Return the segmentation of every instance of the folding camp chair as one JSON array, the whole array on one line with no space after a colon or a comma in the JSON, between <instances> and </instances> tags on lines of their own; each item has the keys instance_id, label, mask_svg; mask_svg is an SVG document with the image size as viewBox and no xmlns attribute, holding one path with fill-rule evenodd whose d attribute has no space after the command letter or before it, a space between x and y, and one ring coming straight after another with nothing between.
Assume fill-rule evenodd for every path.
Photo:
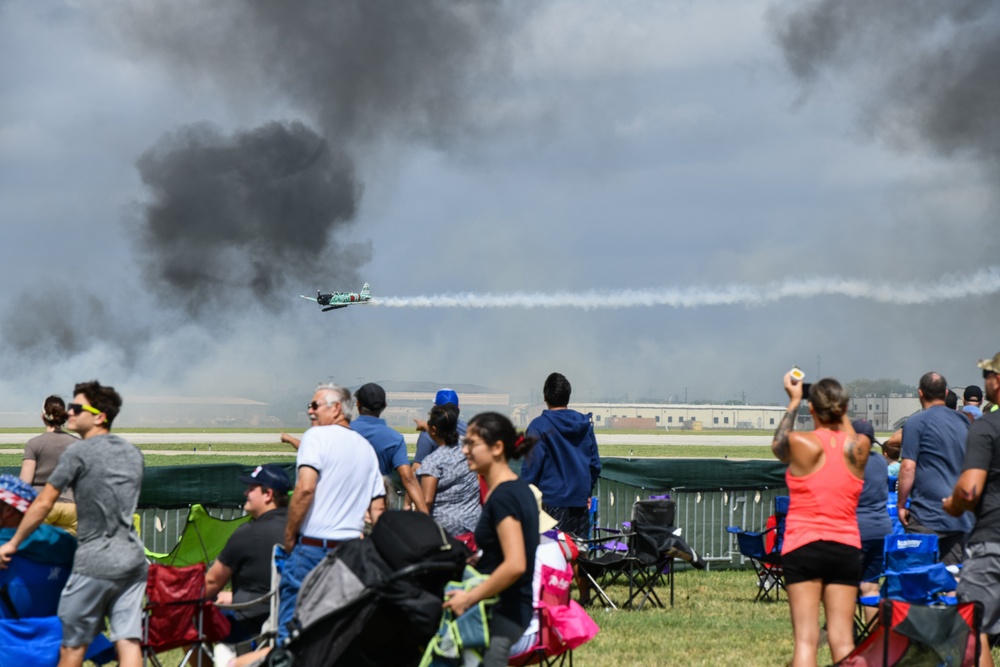
<instances>
[{"instance_id":1,"label":"folding camp chair","mask_svg":"<svg viewBox=\"0 0 1000 667\"><path fill-rule=\"evenodd\" d=\"M749 560L757 577L758 587L755 601L780 601L781 591L785 590L781 556L781 549L783 544L785 520L787 515L789 502L789 496L775 496L775 512L767 520L764 531L746 531L737 526L727 526L727 532L736 535L740 555Z\"/></svg>"},{"instance_id":2,"label":"folding camp chair","mask_svg":"<svg viewBox=\"0 0 1000 667\"><path fill-rule=\"evenodd\" d=\"M254 606L267 601L269 605L269 613L267 619L262 626L259 634L249 640L228 647L229 652L235 655L241 655L245 653L269 646L273 648L276 642L278 627L278 617L279 601L278 594L281 571L288 556L282 545L274 545L272 549L271 574L270 590L265 594L252 600L240 603L224 604L215 605L221 610L239 610ZM221 651L217 644L216 655Z\"/></svg>"},{"instance_id":3,"label":"folding camp chair","mask_svg":"<svg viewBox=\"0 0 1000 667\"><path fill-rule=\"evenodd\" d=\"M509 664L515 667L538 664L544 667L562 667L573 664L572 650L592 639L599 629L583 608L570 598L570 586L572 579L572 565L561 571L543 564L541 569L538 613L539 617L539 630L535 644L519 654L511 657Z\"/></svg>"},{"instance_id":4,"label":"folding camp chair","mask_svg":"<svg viewBox=\"0 0 1000 667\"><path fill-rule=\"evenodd\" d=\"M147 600L144 610L142 647L144 662L148 660L158 667L163 667L156 654L187 645L187 651L177 667L211 665L213 659L209 644L219 641L229 635L230 623L205 595L205 563L200 563L180 568L154 564L149 566L146 594Z\"/></svg>"},{"instance_id":5,"label":"folding camp chair","mask_svg":"<svg viewBox=\"0 0 1000 667\"><path fill-rule=\"evenodd\" d=\"M37 562L21 555L14 555L6 569L0 571L0 665L55 665L59 658L59 648L62 638L62 626L56 614L61 593L70 573L70 564L59 565ZM85 659L102 664L114 658L114 648L105 636L99 635L88 648Z\"/></svg>"},{"instance_id":6,"label":"folding camp chair","mask_svg":"<svg viewBox=\"0 0 1000 667\"><path fill-rule=\"evenodd\" d=\"M15 555L6 569L0 571L0 619L16 619L55 616L62 590L70 574L70 566L39 563L19 555Z\"/></svg>"},{"instance_id":7,"label":"folding camp chair","mask_svg":"<svg viewBox=\"0 0 1000 667\"><path fill-rule=\"evenodd\" d=\"M957 599L951 594L957 589L957 582L943 563L938 562L938 537L934 534L911 534L890 534L885 537L883 562L882 583L879 596L873 598L859 598L855 620L856 638L860 642L872 633L880 618L876 616L870 623L865 616L863 609L878 606L884 598L921 605L956 605Z\"/></svg>"},{"instance_id":8,"label":"folding camp chair","mask_svg":"<svg viewBox=\"0 0 1000 667\"><path fill-rule=\"evenodd\" d=\"M217 557L235 530L252 519L250 514L230 521L211 517L202 505L196 504L191 506L181 535L177 543L171 551L166 553L157 553L146 550L146 557L150 562L178 567L184 567L199 563L209 563Z\"/></svg>"},{"instance_id":9,"label":"folding camp chair","mask_svg":"<svg viewBox=\"0 0 1000 667\"><path fill-rule=\"evenodd\" d=\"M956 590L957 582L944 564L938 561L938 539L936 534L919 534L910 533L901 535L888 535L885 539L885 548L882 597L920 604L928 604L939 603L953 605L956 601L954 595L948 595Z\"/></svg>"},{"instance_id":10,"label":"folding camp chair","mask_svg":"<svg viewBox=\"0 0 1000 667\"><path fill-rule=\"evenodd\" d=\"M839 663L839 667L893 667L897 665L941 665L947 667L977 667L980 651L989 649L980 645L981 607L978 603L966 603L950 606L929 606L888 599L880 601L879 623L865 640L859 643L853 652Z\"/></svg>"},{"instance_id":11,"label":"folding camp chair","mask_svg":"<svg viewBox=\"0 0 1000 667\"><path fill-rule=\"evenodd\" d=\"M769 550L766 545L766 535L777 530L774 526L762 532L752 531L744 531L734 526L729 526L727 531L736 535L740 554L751 563L758 580L758 588L755 601L780 601L781 592L784 588L782 563L780 553L774 550Z\"/></svg>"},{"instance_id":12,"label":"folding camp chair","mask_svg":"<svg viewBox=\"0 0 1000 667\"><path fill-rule=\"evenodd\" d=\"M670 607L674 605L674 560L680 558L699 568L704 568L704 563L679 535L674 525L676 507L674 501L668 498L647 500L637 500L633 507L632 520L629 526L631 532L611 533L606 537L580 542L591 545L591 549L587 554L581 553L577 560L578 570L584 584L581 588L581 603L588 604L598 597L606 607L619 608L605 590L611 585L621 581L628 586L628 596L621 607L628 609L639 609L648 601L655 606L664 607L655 588L665 580L669 586ZM602 549L609 541L627 546L625 552L619 548Z\"/></svg>"}]
</instances>

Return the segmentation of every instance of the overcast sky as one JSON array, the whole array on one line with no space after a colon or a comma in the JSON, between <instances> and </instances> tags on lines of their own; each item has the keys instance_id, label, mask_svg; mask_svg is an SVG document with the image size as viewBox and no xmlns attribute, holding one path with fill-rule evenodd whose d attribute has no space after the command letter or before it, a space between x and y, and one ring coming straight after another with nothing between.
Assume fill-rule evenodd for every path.
<instances>
[{"instance_id":1,"label":"overcast sky","mask_svg":"<svg viewBox=\"0 0 1000 667\"><path fill-rule=\"evenodd\" d=\"M576 399L688 398L769 403L782 400L781 375L792 365L841 379L896 377L913 385L925 370L941 371L953 386L977 382L976 360L999 351L1000 205L1000 5L985 0L780 2L733 0L608 2L577 0L532 3L422 2L48 2L0 1L0 324L0 395L7 409L32 409L50 391L68 394L74 382L95 377L132 394L236 395L260 399L300 387L304 397L316 381L420 380L479 384L524 397L555 369L570 377ZM834 277L860 280L871 299L824 295L746 304L610 308L349 308L323 314L297 295L370 286L375 297L580 292L672 289L690 295ZM952 287L948 299L928 304L894 304L897 295L943 282Z\"/></svg>"}]
</instances>

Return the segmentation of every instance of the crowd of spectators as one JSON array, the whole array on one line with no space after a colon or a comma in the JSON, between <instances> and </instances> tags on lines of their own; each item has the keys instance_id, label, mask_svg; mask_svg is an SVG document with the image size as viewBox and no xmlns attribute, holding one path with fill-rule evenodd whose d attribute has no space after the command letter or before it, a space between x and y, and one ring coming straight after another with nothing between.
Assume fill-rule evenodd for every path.
<instances>
[{"instance_id":1,"label":"crowd of spectators","mask_svg":"<svg viewBox=\"0 0 1000 667\"><path fill-rule=\"evenodd\" d=\"M306 407L310 425L301 438L281 434L296 450L294 483L282 466L265 463L239 479L246 486L244 510L253 520L237 530L205 575L205 593L222 605L231 604L229 643L255 636L269 612L266 603L251 603L270 591L272 550L277 545L289 554L279 583L278 642L288 635L301 582L326 555L346 541L361 539L385 510L397 475L406 508L430 514L447 532L473 546L475 564L485 578L478 586L451 594L442 604L457 615L487 598L498 598L489 620L491 644L484 657L485 665L506 665L513 646L525 644L538 629L533 610L537 554L557 550L543 533L552 527L583 538L587 533L589 500L601 468L591 417L569 409L571 388L566 376L553 372L542 386L546 408L521 435L506 416L489 412L461 421L458 395L450 388L439 391L426 421L420 420L417 459L409 461L403 438L380 418L388 403L383 388L370 382L353 393L335 384L319 384ZM893 529L885 509L892 480L897 477L898 521L907 532L937 534L944 563L962 569L958 598L983 604L983 636L1000 633L1000 374L1000 354L979 363L985 387L965 387L961 405L949 406L947 380L937 372L919 379L921 410L880 445L870 422L848 419L848 394L835 379L823 379L807 389L789 373L783 381L790 403L773 439L772 452L787 465L786 480L791 498L782 551L795 645L792 665L816 665L821 604L825 608L826 632L835 663L853 650L853 618L858 588L870 593L881 564L883 538ZM109 635L123 667L141 665L141 611L148 564L133 521L143 477L143 456L137 448L110 431L123 403L116 390L95 381L78 384L68 405L54 395L45 400L42 417L47 432L27 443L20 477L0 476L0 567L8 567L14 557L73 565L57 607L63 630L60 666L82 665L85 650L110 619ZM805 401L816 428L806 432L793 429ZM508 464L523 458L520 476ZM984 650L981 665L992 665L989 651Z\"/></svg>"},{"instance_id":2,"label":"crowd of spectators","mask_svg":"<svg viewBox=\"0 0 1000 667\"><path fill-rule=\"evenodd\" d=\"M886 510L891 486L896 490L898 523L906 533L937 535L940 559L959 578L958 601L976 601L983 605L980 667L993 666L989 638L1000 633L1000 411L1000 356L979 361L985 388L966 386L962 406L942 375L931 371L920 377L918 389L921 411L911 417L876 450L877 441L870 421L848 419L849 398L838 381L827 378L812 385L807 394L790 372L783 378L790 405L775 434L771 449L779 460L788 464L786 478L790 499L782 556L794 637L793 667L815 667L820 639L819 608L824 606L828 641L834 663L844 660L854 648L853 625L857 595L877 593L884 539L894 528ZM811 432L795 432L794 427L804 400L816 428Z\"/></svg>"}]
</instances>

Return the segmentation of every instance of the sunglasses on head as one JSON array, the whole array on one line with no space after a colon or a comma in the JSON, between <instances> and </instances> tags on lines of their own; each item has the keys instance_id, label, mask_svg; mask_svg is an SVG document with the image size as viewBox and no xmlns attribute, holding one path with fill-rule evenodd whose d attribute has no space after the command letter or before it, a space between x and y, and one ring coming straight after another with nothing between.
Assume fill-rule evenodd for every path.
<instances>
[{"instance_id":1,"label":"sunglasses on head","mask_svg":"<svg viewBox=\"0 0 1000 667\"><path fill-rule=\"evenodd\" d=\"M86 405L78 403L71 403L67 405L67 412L78 414L84 411L88 412L94 415L102 414L100 410L90 405Z\"/></svg>"}]
</instances>

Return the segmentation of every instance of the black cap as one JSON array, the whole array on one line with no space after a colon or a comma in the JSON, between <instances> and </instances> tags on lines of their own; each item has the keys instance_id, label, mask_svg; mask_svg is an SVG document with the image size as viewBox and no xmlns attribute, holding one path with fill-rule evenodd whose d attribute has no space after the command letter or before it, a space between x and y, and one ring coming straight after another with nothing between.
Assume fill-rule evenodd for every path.
<instances>
[{"instance_id":1,"label":"black cap","mask_svg":"<svg viewBox=\"0 0 1000 667\"><path fill-rule=\"evenodd\" d=\"M367 383L358 389L355 393L355 397L359 406L374 412L380 412L386 408L386 395L384 389L380 386L374 383Z\"/></svg>"},{"instance_id":2,"label":"black cap","mask_svg":"<svg viewBox=\"0 0 1000 667\"><path fill-rule=\"evenodd\" d=\"M983 390L979 387L975 385L970 385L965 388L963 399L966 402L973 400L977 402L982 402L983 396Z\"/></svg>"},{"instance_id":3,"label":"black cap","mask_svg":"<svg viewBox=\"0 0 1000 667\"><path fill-rule=\"evenodd\" d=\"M245 484L252 485L259 485L265 488L272 489L276 494L288 493L292 487L289 476L279 464L269 463L257 467L248 475L243 475L239 477L239 481Z\"/></svg>"}]
</instances>

